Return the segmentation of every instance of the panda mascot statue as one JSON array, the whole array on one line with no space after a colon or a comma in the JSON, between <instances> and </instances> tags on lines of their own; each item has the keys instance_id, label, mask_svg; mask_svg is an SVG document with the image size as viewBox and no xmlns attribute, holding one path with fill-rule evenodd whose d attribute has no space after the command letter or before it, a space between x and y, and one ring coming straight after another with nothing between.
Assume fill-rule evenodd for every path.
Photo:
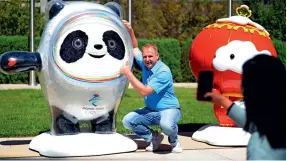
<instances>
[{"instance_id":1,"label":"panda mascot statue","mask_svg":"<svg viewBox=\"0 0 287 161\"><path fill-rule=\"evenodd\" d=\"M133 64L133 55L132 42L129 34L122 21L122 10L119 4L115 2L110 2L104 5L88 2L74 2L66 3L60 0L51 0L46 7L46 13L47 23L42 35L40 44L37 52L10 51L3 54L0 58L0 72L10 74L32 70L36 70L43 93L49 105L52 119L51 122L51 131L37 136L30 143L29 148L33 150L38 151L41 155L57 157L98 155L135 151L138 145L132 140L125 136L116 133L116 114L124 92L128 84L128 80L125 76L120 74L120 69L127 61L132 68Z\"/></svg>"}]
</instances>

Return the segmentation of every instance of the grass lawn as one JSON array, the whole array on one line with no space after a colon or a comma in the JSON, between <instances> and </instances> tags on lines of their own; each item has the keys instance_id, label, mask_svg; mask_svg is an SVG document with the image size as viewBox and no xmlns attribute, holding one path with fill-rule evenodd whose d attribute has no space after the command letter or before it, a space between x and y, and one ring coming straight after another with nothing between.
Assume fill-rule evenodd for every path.
<instances>
[{"instance_id":1,"label":"grass lawn","mask_svg":"<svg viewBox=\"0 0 287 161\"><path fill-rule=\"evenodd\" d=\"M23 90L0 90L0 137L15 136L34 136L46 131L50 131L50 112L47 104L44 98L41 90L33 89L27 89ZM216 119L213 112L212 104L199 102L195 100L195 89L189 88L176 88L175 91L179 99L181 106L183 115L179 123L179 131L186 131L190 127L197 125L201 126L203 124L217 123ZM133 110L145 106L142 97L133 89L128 89L125 94L120 106L117 117L117 132L122 133L130 133L130 131L126 130L123 126L121 121L125 114L126 114Z\"/></svg>"}]
</instances>

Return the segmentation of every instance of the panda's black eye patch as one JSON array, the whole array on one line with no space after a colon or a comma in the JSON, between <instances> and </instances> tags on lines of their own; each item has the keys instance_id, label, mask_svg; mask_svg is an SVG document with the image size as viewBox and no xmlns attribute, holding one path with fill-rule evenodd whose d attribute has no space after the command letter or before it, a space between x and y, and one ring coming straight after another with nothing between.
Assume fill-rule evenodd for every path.
<instances>
[{"instance_id":1,"label":"panda's black eye patch","mask_svg":"<svg viewBox=\"0 0 287 161\"><path fill-rule=\"evenodd\" d=\"M125 47L123 42L121 38L118 34L117 32L111 30L109 31L104 32L103 36L103 40L105 43L107 47L108 53L113 57L119 60L122 60L124 58L125 54Z\"/></svg>"},{"instance_id":2,"label":"panda's black eye patch","mask_svg":"<svg viewBox=\"0 0 287 161\"><path fill-rule=\"evenodd\" d=\"M84 32L80 30L76 30L68 34L66 38L64 40L61 46L60 52L60 56L64 62L65 61L67 63L71 63L75 62L81 58L82 58L85 52L87 45L88 41L88 37L85 32Z\"/></svg>"}]
</instances>

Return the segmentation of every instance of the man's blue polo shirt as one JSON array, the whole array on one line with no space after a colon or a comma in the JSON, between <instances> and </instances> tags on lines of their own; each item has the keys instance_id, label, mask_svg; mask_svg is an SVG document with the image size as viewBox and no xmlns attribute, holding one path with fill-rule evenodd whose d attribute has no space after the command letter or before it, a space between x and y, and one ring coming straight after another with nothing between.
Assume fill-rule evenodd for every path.
<instances>
[{"instance_id":1,"label":"man's blue polo shirt","mask_svg":"<svg viewBox=\"0 0 287 161\"><path fill-rule=\"evenodd\" d=\"M150 70L145 66L143 61L142 54L138 49L135 58L137 62L142 69L142 83L145 85L149 85L155 92L144 97L145 103L147 107L148 108L152 110L158 111L169 108L180 108L179 102L176 96L175 96L173 84L172 74L168 66L163 63L162 61L158 60L154 67Z\"/></svg>"}]
</instances>

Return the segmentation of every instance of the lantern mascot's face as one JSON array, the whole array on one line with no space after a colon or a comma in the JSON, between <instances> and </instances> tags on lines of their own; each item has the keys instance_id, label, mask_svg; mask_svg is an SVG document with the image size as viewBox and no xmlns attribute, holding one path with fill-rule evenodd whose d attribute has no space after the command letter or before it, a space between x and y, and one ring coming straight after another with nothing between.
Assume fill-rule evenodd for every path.
<instances>
[{"instance_id":1,"label":"lantern mascot's face","mask_svg":"<svg viewBox=\"0 0 287 161\"><path fill-rule=\"evenodd\" d=\"M50 134L44 134L32 141L30 145L31 149L38 151L43 155L52 156L74 156L91 155L123 152L136 150L137 146L133 141L116 133L116 114L124 92L127 86L127 79L124 75L120 75L120 67L128 61L130 66L133 66L132 43L128 32L122 22L122 9L118 3L111 2L104 5L88 2L77 2L65 3L60 0L51 0L46 7L46 13L47 23L37 52L32 53L19 51L3 53L0 58L0 72L10 74L32 70L36 70L38 75L42 90L49 105L52 118ZM106 148L96 148L102 144L107 144L112 141L111 135L119 138L113 141L115 143L121 140L127 143L116 144L123 145L127 145L127 149L115 146ZM59 145L59 148L53 149L52 143ZM111 134L109 139L105 139L104 134ZM67 146L71 141L75 146ZM87 135L83 141L81 135ZM64 136L69 139L57 139ZM87 147L82 143L86 141ZM77 147L74 150L70 147ZM87 150L88 147L94 150Z\"/></svg>"}]
</instances>

